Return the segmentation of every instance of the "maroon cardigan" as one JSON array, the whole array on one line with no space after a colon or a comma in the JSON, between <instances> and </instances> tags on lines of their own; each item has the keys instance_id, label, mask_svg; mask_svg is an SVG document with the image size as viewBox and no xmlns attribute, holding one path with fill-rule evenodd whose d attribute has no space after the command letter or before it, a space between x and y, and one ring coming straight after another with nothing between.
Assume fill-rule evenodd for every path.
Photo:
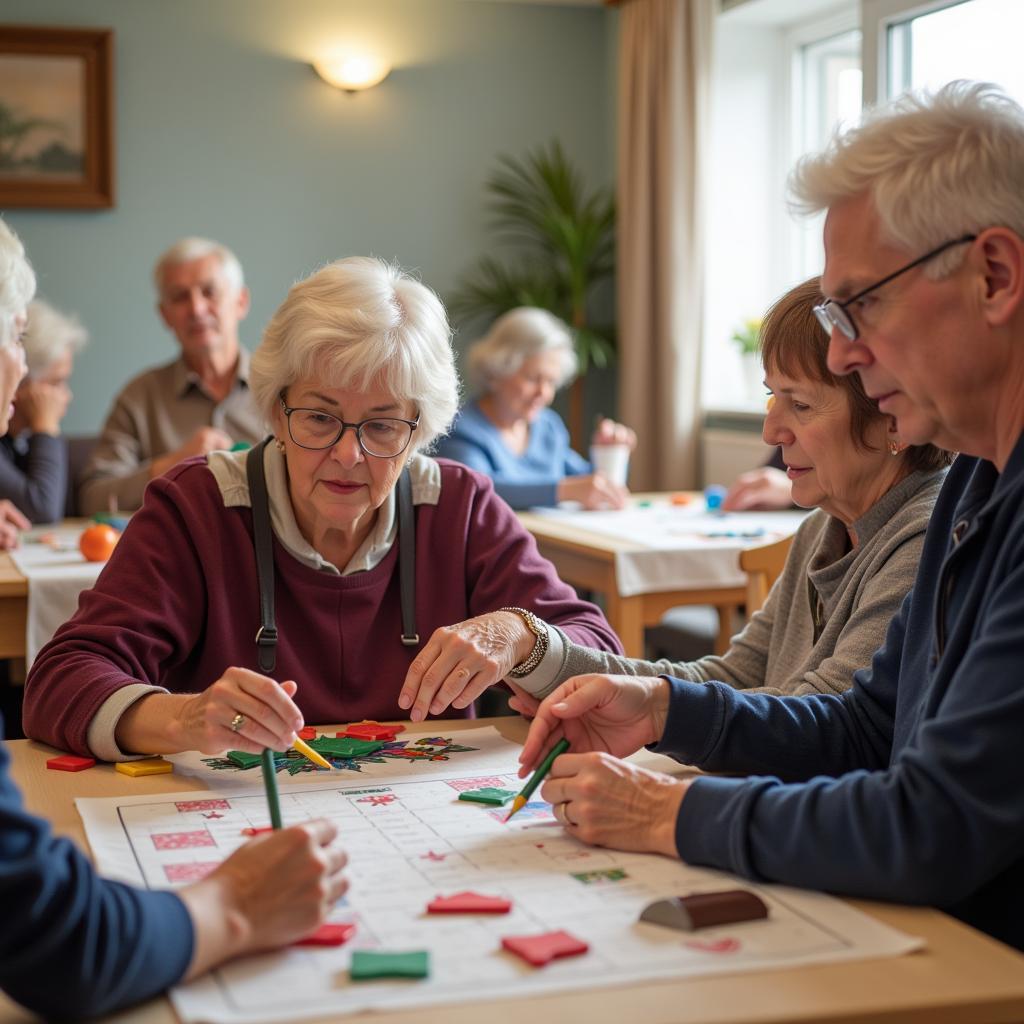
<instances>
[{"instance_id":1,"label":"maroon cardigan","mask_svg":"<svg viewBox=\"0 0 1024 1024\"><path fill-rule=\"evenodd\" d=\"M150 484L143 503L93 588L82 593L77 613L40 652L26 681L23 728L29 737L85 755L87 729L98 708L118 688L143 681L179 693L199 693L233 665L258 670L254 638L260 621L250 508L225 507L217 484L204 459L187 460ZM297 703L309 724L406 717L396 699L417 649L402 646L397 543L373 570L341 577L308 567L292 556L274 539L278 639L276 677L298 681ZM561 628L577 643L620 653L619 641L600 611L559 580L553 566L539 555L535 542L484 476L456 463L439 459L442 479L439 503L416 506L416 617L422 646L437 628L510 605L522 606ZM441 717L467 717L469 710L448 709Z\"/></svg>"}]
</instances>

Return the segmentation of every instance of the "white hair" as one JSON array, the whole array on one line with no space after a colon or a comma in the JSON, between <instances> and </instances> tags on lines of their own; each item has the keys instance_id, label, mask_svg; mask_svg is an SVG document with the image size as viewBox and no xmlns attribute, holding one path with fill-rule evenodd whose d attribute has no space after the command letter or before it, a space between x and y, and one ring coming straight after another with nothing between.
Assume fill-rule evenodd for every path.
<instances>
[{"instance_id":1,"label":"white hair","mask_svg":"<svg viewBox=\"0 0 1024 1024\"><path fill-rule=\"evenodd\" d=\"M162 297L165 272L167 268L214 255L218 257L224 274L229 284L236 292L241 291L244 286L244 276L240 262L232 251L221 243L201 237L191 236L177 241L160 256L154 268L153 277L158 296Z\"/></svg>"},{"instance_id":2,"label":"white hair","mask_svg":"<svg viewBox=\"0 0 1024 1024\"><path fill-rule=\"evenodd\" d=\"M63 314L43 300L37 298L28 305L28 327L23 340L29 376L40 375L67 352L77 353L88 341L88 333L76 317Z\"/></svg>"},{"instance_id":3,"label":"white hair","mask_svg":"<svg viewBox=\"0 0 1024 1024\"><path fill-rule=\"evenodd\" d=\"M542 352L557 352L561 358L561 369L558 387L562 387L575 376L578 366L572 334L564 322L546 310L534 307L519 307L508 311L496 320L487 334L470 347L466 355L467 375L474 390L479 393L489 391L496 380L515 374L527 359Z\"/></svg>"},{"instance_id":4,"label":"white hair","mask_svg":"<svg viewBox=\"0 0 1024 1024\"><path fill-rule=\"evenodd\" d=\"M351 257L331 263L294 285L271 319L252 358L249 383L258 407L270 422L281 392L300 378L317 377L333 388L355 389L376 385L415 405L420 424L413 436L412 448L422 450L447 431L458 407L459 385L451 344L451 332L443 305L434 292L393 265L375 258Z\"/></svg>"},{"instance_id":5,"label":"white hair","mask_svg":"<svg viewBox=\"0 0 1024 1024\"><path fill-rule=\"evenodd\" d=\"M34 272L27 258L21 241L9 226L0 217L0 344L8 344L14 341L14 317L25 310L35 292L36 280Z\"/></svg>"},{"instance_id":6,"label":"white hair","mask_svg":"<svg viewBox=\"0 0 1024 1024\"><path fill-rule=\"evenodd\" d=\"M885 240L913 252L924 252L962 235L976 233L991 225L1010 228L1024 239L1024 110L994 84L963 81L951 82L933 94L925 91L905 94L889 105L869 112L858 127L836 135L823 153L802 158L789 180L795 210L814 213L866 193L870 194L880 219ZM933 260L925 271L934 279L953 272L965 258L965 247L957 247Z\"/></svg>"}]
</instances>

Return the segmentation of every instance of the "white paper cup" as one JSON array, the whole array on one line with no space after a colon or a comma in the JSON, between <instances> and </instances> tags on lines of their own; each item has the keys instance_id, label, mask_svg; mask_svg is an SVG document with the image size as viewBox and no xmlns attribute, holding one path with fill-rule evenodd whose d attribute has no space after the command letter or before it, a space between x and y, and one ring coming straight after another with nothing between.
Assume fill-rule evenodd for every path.
<instances>
[{"instance_id":1,"label":"white paper cup","mask_svg":"<svg viewBox=\"0 0 1024 1024\"><path fill-rule=\"evenodd\" d=\"M629 446L624 444L595 444L590 447L590 460L594 470L600 472L613 483L625 487L627 482L630 451Z\"/></svg>"}]
</instances>

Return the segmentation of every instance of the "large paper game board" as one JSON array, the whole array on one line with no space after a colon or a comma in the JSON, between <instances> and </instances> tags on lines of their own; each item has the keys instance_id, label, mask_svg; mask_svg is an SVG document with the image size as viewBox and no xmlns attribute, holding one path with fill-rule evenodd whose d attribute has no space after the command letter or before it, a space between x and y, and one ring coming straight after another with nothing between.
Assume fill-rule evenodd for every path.
<instances>
[{"instance_id":1,"label":"large paper game board","mask_svg":"<svg viewBox=\"0 0 1024 1024\"><path fill-rule=\"evenodd\" d=\"M434 764L427 776L388 768L382 779L326 773L312 783L287 785L280 796L285 825L321 815L337 821L350 855L351 891L331 920L356 924L354 938L337 948L296 948L231 964L205 979L176 990L172 998L184 1021L261 1022L378 1009L429 1005L630 983L643 980L902 954L920 944L828 896L771 886L759 886L655 856L622 854L584 846L564 833L545 802L534 799L507 825L504 809L458 801L460 791L484 787L518 789L514 756L506 755L503 772L492 767L505 742L478 730L460 735L460 742L479 747L488 773L479 774L469 753L445 769ZM90 842L103 873L154 888L177 887L203 876L246 839L241 830L268 825L267 801L259 788L244 790L77 801ZM738 885L754 890L770 907L769 919L685 933L637 921L642 909L655 899ZM347 973L353 950L430 951L430 976L423 980L354 982ZM561 929L588 943L590 952L534 969L501 948L501 938ZM468 890L511 899L512 913L500 915L427 915L425 906L436 897Z\"/></svg>"}]
</instances>

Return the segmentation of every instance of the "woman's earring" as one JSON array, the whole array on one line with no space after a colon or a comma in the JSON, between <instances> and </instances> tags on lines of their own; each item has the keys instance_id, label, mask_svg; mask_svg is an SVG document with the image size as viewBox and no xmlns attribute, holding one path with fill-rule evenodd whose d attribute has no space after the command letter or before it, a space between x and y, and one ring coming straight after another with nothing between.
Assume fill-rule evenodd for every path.
<instances>
[{"instance_id":1,"label":"woman's earring","mask_svg":"<svg viewBox=\"0 0 1024 1024\"><path fill-rule=\"evenodd\" d=\"M285 452L285 443L279 438L275 438L275 446L279 452Z\"/></svg>"},{"instance_id":2,"label":"woman's earring","mask_svg":"<svg viewBox=\"0 0 1024 1024\"><path fill-rule=\"evenodd\" d=\"M888 441L888 450L890 455L897 456L903 452L909 445L902 443L896 438L890 437Z\"/></svg>"}]
</instances>

